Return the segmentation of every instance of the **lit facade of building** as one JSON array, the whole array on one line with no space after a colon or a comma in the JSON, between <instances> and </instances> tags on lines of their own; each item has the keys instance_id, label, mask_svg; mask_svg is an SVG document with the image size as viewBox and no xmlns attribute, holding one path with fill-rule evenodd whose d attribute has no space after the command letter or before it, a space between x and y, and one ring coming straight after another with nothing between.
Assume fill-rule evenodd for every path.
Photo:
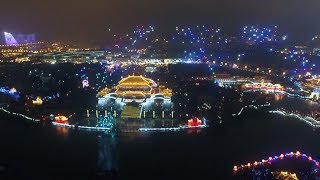
<instances>
[{"instance_id":1,"label":"lit facade of building","mask_svg":"<svg viewBox=\"0 0 320 180\"><path fill-rule=\"evenodd\" d=\"M98 100L97 108L100 110L107 110L111 109L113 111L117 110L122 118L164 118L168 117L173 118L173 103L171 102L172 90L163 86L158 86L152 79L146 78L142 76L129 76L122 79L118 84L113 90L107 89L103 89L97 94ZM136 106L131 104L131 102L135 102L140 104L140 106Z\"/></svg>"},{"instance_id":2,"label":"lit facade of building","mask_svg":"<svg viewBox=\"0 0 320 180\"><path fill-rule=\"evenodd\" d=\"M244 90L259 91L276 92L284 91L284 87L283 86L279 84L265 83L262 81L261 83L255 82L257 83L249 83L244 85L243 88Z\"/></svg>"},{"instance_id":3,"label":"lit facade of building","mask_svg":"<svg viewBox=\"0 0 320 180\"><path fill-rule=\"evenodd\" d=\"M156 88L157 86L157 84L151 79L140 76L129 76L127 77L122 79L116 87L116 91L114 92L119 96L117 97L121 97L127 100L142 99L149 97L153 94L155 86Z\"/></svg>"}]
</instances>

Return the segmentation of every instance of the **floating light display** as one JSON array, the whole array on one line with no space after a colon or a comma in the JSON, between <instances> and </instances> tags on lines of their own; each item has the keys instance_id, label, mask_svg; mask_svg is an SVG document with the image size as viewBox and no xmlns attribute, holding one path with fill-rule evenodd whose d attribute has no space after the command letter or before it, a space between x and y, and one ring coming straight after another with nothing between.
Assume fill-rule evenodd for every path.
<instances>
[{"instance_id":1,"label":"floating light display","mask_svg":"<svg viewBox=\"0 0 320 180\"><path fill-rule=\"evenodd\" d=\"M297 151L295 152L291 152L282 154L275 156L271 156L266 159L268 160L263 159L260 161L256 161L253 163L250 162L242 165L235 165L233 168L234 173L237 173L243 170L250 169L257 167L261 167L267 165L269 165L277 161L279 161L290 158L297 158L305 160L311 162L315 167L316 168L320 168L320 164L318 161L314 160L314 158L305 154L300 153L302 152Z\"/></svg>"},{"instance_id":2,"label":"floating light display","mask_svg":"<svg viewBox=\"0 0 320 180\"><path fill-rule=\"evenodd\" d=\"M56 116L55 118L55 122L61 123L65 124L68 123L68 118L65 116Z\"/></svg>"},{"instance_id":3,"label":"floating light display","mask_svg":"<svg viewBox=\"0 0 320 180\"><path fill-rule=\"evenodd\" d=\"M193 118L188 120L187 126L190 127L196 127L202 125L202 121L199 119L195 117L193 117Z\"/></svg>"}]
</instances>

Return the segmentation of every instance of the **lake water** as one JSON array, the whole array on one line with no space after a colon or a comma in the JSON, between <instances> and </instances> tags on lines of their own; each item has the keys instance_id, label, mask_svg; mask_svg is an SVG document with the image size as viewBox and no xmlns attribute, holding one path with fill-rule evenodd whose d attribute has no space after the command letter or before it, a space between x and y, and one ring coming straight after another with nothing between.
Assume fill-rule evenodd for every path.
<instances>
[{"instance_id":1,"label":"lake water","mask_svg":"<svg viewBox=\"0 0 320 180\"><path fill-rule=\"evenodd\" d=\"M297 120L269 114L262 111L256 112L246 112L242 117L230 119L221 125L215 125L199 132L146 133L127 133L117 135L118 172L120 179L197 179L209 177L216 179L231 179L235 178L232 170L233 166L262 159L270 156L292 151L299 151L310 154L316 157L320 155L320 148L318 144L320 137L320 133L307 125ZM0 122L0 163L5 169L0 176L7 177L30 178L59 179L91 179L96 176L98 157L100 149L98 141L98 134L71 130L58 131L51 127L40 127L2 114ZM297 106L301 106L300 101L289 99L286 106L292 106L295 101Z\"/></svg>"}]
</instances>

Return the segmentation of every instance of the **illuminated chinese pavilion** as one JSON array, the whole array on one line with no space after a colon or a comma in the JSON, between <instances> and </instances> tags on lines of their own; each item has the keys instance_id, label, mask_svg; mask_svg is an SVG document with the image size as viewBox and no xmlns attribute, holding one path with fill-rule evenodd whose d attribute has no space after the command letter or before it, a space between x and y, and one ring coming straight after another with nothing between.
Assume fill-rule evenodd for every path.
<instances>
[{"instance_id":1,"label":"illuminated chinese pavilion","mask_svg":"<svg viewBox=\"0 0 320 180\"><path fill-rule=\"evenodd\" d=\"M157 85L152 79L146 78L142 76L130 76L130 75L127 77L122 79L116 87L116 91L115 92L119 97L123 97L125 99L142 99L148 97L150 97L153 92L154 92L153 87L154 89Z\"/></svg>"},{"instance_id":2,"label":"illuminated chinese pavilion","mask_svg":"<svg viewBox=\"0 0 320 180\"><path fill-rule=\"evenodd\" d=\"M166 88L165 86L161 85L159 87L159 93L163 94L165 97L171 97L172 95L172 89Z\"/></svg>"},{"instance_id":3,"label":"illuminated chinese pavilion","mask_svg":"<svg viewBox=\"0 0 320 180\"><path fill-rule=\"evenodd\" d=\"M107 88L106 88L102 89L102 90L98 92L97 96L99 97L103 97L110 93L111 90Z\"/></svg>"}]
</instances>

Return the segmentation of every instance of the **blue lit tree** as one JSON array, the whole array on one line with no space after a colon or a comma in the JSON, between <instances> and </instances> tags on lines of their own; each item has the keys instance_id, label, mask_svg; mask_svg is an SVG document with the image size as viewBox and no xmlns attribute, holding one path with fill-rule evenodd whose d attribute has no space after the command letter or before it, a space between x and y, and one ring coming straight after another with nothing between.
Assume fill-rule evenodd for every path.
<instances>
[{"instance_id":1,"label":"blue lit tree","mask_svg":"<svg viewBox=\"0 0 320 180\"><path fill-rule=\"evenodd\" d=\"M107 116L102 116L98 118L97 127L101 127L113 129L114 127L114 119L112 115L111 116L111 112L110 114L109 112Z\"/></svg>"}]
</instances>

